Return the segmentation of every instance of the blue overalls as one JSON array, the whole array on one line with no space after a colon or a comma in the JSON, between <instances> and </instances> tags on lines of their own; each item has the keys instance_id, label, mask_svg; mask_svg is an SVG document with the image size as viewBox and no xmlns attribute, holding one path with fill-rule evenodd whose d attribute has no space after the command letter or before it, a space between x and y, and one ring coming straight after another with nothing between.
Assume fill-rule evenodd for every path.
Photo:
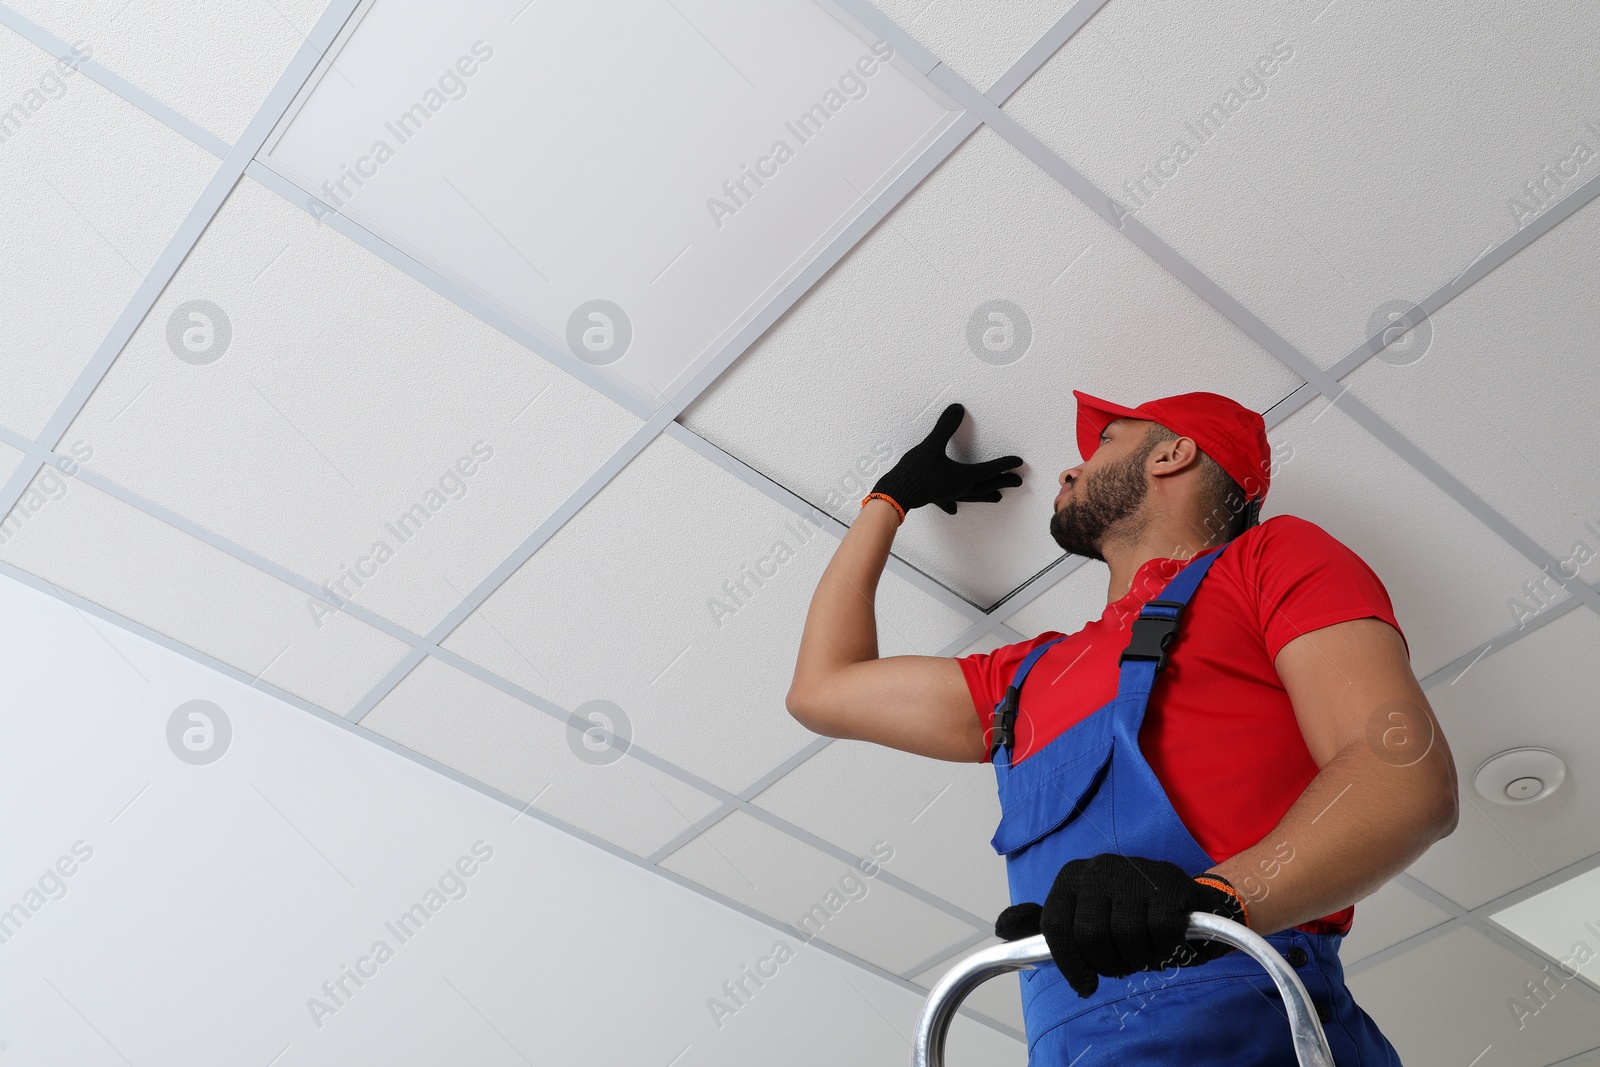
<instances>
[{"instance_id":1,"label":"blue overalls","mask_svg":"<svg viewBox=\"0 0 1600 1067\"><path fill-rule=\"evenodd\" d=\"M1003 815L991 845L1006 858L1012 903L1044 902L1060 868L1070 860L1108 852L1171 861L1193 876L1216 865L1186 829L1140 749L1138 738L1150 692L1181 611L1225 545L1188 563L1142 609L1121 662L1117 696L1013 767L1010 760L1017 701L1029 672L1052 641L1033 649L1018 667L1006 696L996 708L993 759ZM1124 978L1100 977L1096 993L1080 999L1051 960L1019 973L1030 1067L1292 1067L1296 1062L1282 999L1263 968L1245 953L1234 951L1204 964L1138 972ZM1289 929L1265 937L1295 969L1317 1007L1338 1067L1400 1067L1399 1055L1347 990L1337 950L1344 935Z\"/></svg>"}]
</instances>

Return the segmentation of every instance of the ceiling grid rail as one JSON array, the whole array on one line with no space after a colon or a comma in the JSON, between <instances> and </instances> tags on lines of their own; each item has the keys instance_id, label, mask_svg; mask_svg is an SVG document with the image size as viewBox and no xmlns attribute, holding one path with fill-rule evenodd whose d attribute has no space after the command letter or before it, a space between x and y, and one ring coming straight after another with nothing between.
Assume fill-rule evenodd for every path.
<instances>
[{"instance_id":1,"label":"ceiling grid rail","mask_svg":"<svg viewBox=\"0 0 1600 1067\"><path fill-rule=\"evenodd\" d=\"M231 147L92 60L83 67L99 84L223 160L220 168L124 311L38 438L32 442L10 433L3 435L16 445L27 444L24 463L0 492L0 515L9 511L45 462L50 462L59 441L160 295L240 177L248 171L260 181L261 164L251 162L259 147L315 68L355 4L354 0L336 0L318 23L236 145ZM1135 220L1123 218L1119 229L1226 317L1307 382L1271 410L1286 409L1271 422L1278 424L1318 394L1337 404L1389 448L1453 498L1510 545L1557 579L1560 572L1553 559L1522 532L1462 485L1373 412L1348 397L1348 387L1341 389L1338 381L1383 347L1382 335L1375 336L1329 369L1322 371L1157 237ZM840 0L841 6L908 55L922 57L930 77L968 109L959 122L966 131L940 144L947 156L980 124L987 124L1115 226L1118 221L1107 197L998 108L1000 103L1013 92L1097 11L1103 1L1078 4L984 95L942 65L895 24L861 0ZM487 795L497 794L489 787L359 727L351 721L255 679L191 647L175 641L8 564L0 563L0 570L26 584L115 623L248 684L273 691L277 698L340 724ZM1513 237L1478 258L1469 268L1418 306L1418 313L1407 317L1403 325L1411 325L1435 311L1600 193L1600 179L1592 179ZM646 423L656 431L615 466L619 470L658 433L668 432L682 441L687 433L710 449L722 452L674 421L684 408L752 343L778 315L773 313L767 323L753 332L747 330L731 344L669 403L655 412L673 411L658 426L654 416ZM1003 624L1004 618L1036 597L1083 562L1064 557L1002 601L1004 614L976 615L972 626L962 637L970 639L949 653ZM1477 658L1495 647L1502 647L1581 603L1600 611L1600 592L1580 581L1563 581L1571 595L1568 601L1552 607L1525 625L1479 647ZM604 849L653 870L772 926L773 920L764 915L578 829L561 824L561 828ZM0 22L58 58L70 58L77 53L10 9L0 5ZM763 788L825 746L830 739L818 739L758 781ZM413 633L408 641L418 661L433 653L448 662L460 659ZM777 827L765 813L757 814L745 798L728 793L724 801L729 811L743 809ZM230 554L283 580L283 569L244 557L252 554L236 545ZM795 292L799 279L767 311L781 303L784 311L815 281L814 277ZM941 156L886 205L891 208L945 157ZM844 959L901 981L853 955L824 946ZM146 501L134 505L168 522L177 516L155 514L160 508ZM463 603L476 597L475 608L494 591L479 587ZM502 323L485 318L481 307L467 311L506 333ZM775 494L768 485L755 486L776 499L790 494L780 486ZM802 831L798 839L818 847L827 843ZM866 226L834 259L840 258L872 227ZM1430 675L1428 681L1438 681L1455 663ZM209 535L200 537L217 548L223 539ZM637 434L613 459L617 459L636 444ZM811 507L796 496L790 508ZM561 822L540 812L539 817L553 826ZM503 802L520 808L514 798L498 795ZM121 497L131 503L140 498L125 491ZM575 512L574 497L561 510ZM462 305L457 296L440 292L447 299ZM196 535L197 528L192 522L184 532ZM462 619L473 609L456 609ZM375 624L388 633L394 625ZM314 595L330 596L318 586ZM1467 914L1457 905L1451 914ZM733 456L723 453L733 463L743 466ZM919 170L932 151L917 163ZM876 203L890 200L887 192ZM424 281L437 291L443 287ZM284 195L282 183L274 190ZM1028 586L1042 582L1035 591ZM524 696L524 702L539 706ZM270 111L277 106L277 118Z\"/></svg>"},{"instance_id":2,"label":"ceiling grid rail","mask_svg":"<svg viewBox=\"0 0 1600 1067\"><path fill-rule=\"evenodd\" d=\"M265 140L311 76L360 0L332 0L296 52L237 142L228 151L202 193L35 440L42 447L53 450L183 264ZM43 465L36 459L26 459L0 490L0 514L8 516ZM106 79L114 84L127 84L120 78Z\"/></svg>"},{"instance_id":3,"label":"ceiling grid rail","mask_svg":"<svg viewBox=\"0 0 1600 1067\"><path fill-rule=\"evenodd\" d=\"M296 708L496 802L513 812L510 823L524 815L743 915L779 933L800 937L794 928L746 904L669 869L656 866L616 844L549 813L530 807L527 803L432 758L349 722L344 718L290 692L252 677L249 673L86 598L59 587L8 562L0 561L0 574L72 607L86 618L92 616ZM921 997L927 991L880 966L815 937L800 938L843 962L857 966ZM1022 1032L967 1005L960 1011L997 1031L1022 1041Z\"/></svg>"},{"instance_id":4,"label":"ceiling grid rail","mask_svg":"<svg viewBox=\"0 0 1600 1067\"><path fill-rule=\"evenodd\" d=\"M232 147L229 143L115 73L93 58L84 59L82 53L5 4L0 2L0 26L5 26L55 58L75 65L79 71L104 88L221 160L225 159Z\"/></svg>"}]
</instances>

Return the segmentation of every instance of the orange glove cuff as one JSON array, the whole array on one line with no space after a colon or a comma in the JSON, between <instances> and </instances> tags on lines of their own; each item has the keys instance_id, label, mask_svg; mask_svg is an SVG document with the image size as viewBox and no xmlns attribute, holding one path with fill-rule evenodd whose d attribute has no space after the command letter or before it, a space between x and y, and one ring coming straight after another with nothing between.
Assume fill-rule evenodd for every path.
<instances>
[{"instance_id":1,"label":"orange glove cuff","mask_svg":"<svg viewBox=\"0 0 1600 1067\"><path fill-rule=\"evenodd\" d=\"M1196 881L1224 891L1238 901L1242 913L1244 926L1249 927L1248 909L1245 900L1233 886L1219 876L1211 875L1194 876Z\"/></svg>"},{"instance_id":2,"label":"orange glove cuff","mask_svg":"<svg viewBox=\"0 0 1600 1067\"><path fill-rule=\"evenodd\" d=\"M865 507L868 501L875 498L884 500L892 506L897 513L901 524L905 521L906 513L904 508L890 496L880 492L873 492L862 498L860 506Z\"/></svg>"}]
</instances>

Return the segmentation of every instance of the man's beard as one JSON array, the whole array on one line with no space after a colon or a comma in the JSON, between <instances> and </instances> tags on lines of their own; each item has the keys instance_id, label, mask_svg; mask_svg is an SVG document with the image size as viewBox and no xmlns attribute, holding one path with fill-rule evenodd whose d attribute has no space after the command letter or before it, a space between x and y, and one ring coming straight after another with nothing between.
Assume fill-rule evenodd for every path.
<instances>
[{"instance_id":1,"label":"man's beard","mask_svg":"<svg viewBox=\"0 0 1600 1067\"><path fill-rule=\"evenodd\" d=\"M1115 537L1136 537L1143 523L1134 519L1148 492L1143 462L1149 452L1148 447L1140 454L1130 456L1115 466L1105 468L1091 478L1081 478L1074 484L1073 495L1066 504L1054 513L1050 522L1050 535L1064 551L1104 562L1102 549L1108 533Z\"/></svg>"}]
</instances>

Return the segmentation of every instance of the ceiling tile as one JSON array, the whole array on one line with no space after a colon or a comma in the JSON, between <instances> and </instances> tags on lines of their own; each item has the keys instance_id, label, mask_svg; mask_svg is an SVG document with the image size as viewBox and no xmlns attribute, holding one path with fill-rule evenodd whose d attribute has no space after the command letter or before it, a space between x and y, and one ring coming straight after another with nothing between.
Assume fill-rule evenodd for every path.
<instances>
[{"instance_id":1,"label":"ceiling tile","mask_svg":"<svg viewBox=\"0 0 1600 1067\"><path fill-rule=\"evenodd\" d=\"M1407 888L1400 882L1392 881L1356 903L1351 929L1340 946L1340 958L1346 966L1447 920L1450 914Z\"/></svg>"},{"instance_id":2,"label":"ceiling tile","mask_svg":"<svg viewBox=\"0 0 1600 1067\"><path fill-rule=\"evenodd\" d=\"M955 654L959 657L989 652L1010 642L1010 636L998 634L991 632L985 634L972 644Z\"/></svg>"},{"instance_id":3,"label":"ceiling tile","mask_svg":"<svg viewBox=\"0 0 1600 1067\"><path fill-rule=\"evenodd\" d=\"M966 80L981 89L987 89L1063 16L1074 5L1072 0L1022 0L1000 6L975 0L877 0L876 6Z\"/></svg>"},{"instance_id":4,"label":"ceiling tile","mask_svg":"<svg viewBox=\"0 0 1600 1067\"><path fill-rule=\"evenodd\" d=\"M341 612L323 612L324 604L256 569L51 467L36 476L9 517L12 531L0 546L0 559L326 709L342 714L402 658L405 645Z\"/></svg>"},{"instance_id":5,"label":"ceiling tile","mask_svg":"<svg viewBox=\"0 0 1600 1067\"><path fill-rule=\"evenodd\" d=\"M360 722L362 726L640 856L646 856L719 806L710 796L639 760L611 748L597 753L586 745L582 734L548 714L431 657L418 666Z\"/></svg>"},{"instance_id":6,"label":"ceiling tile","mask_svg":"<svg viewBox=\"0 0 1600 1067\"><path fill-rule=\"evenodd\" d=\"M1105 7L1007 105L1011 114L1313 360L1326 367L1378 331L1368 320L1389 300L1419 301L1449 281L1520 226L1508 203L1547 166L1570 156L1579 138L1600 149L1600 99L1589 77L1553 85L1538 56L1507 45L1512 18L1440 3L1412 4L1401 10L1377 0L1300 0L1267 8L1238 0L1175 6L1134 0ZM1596 21L1570 4L1520 16L1580 36Z\"/></svg>"},{"instance_id":7,"label":"ceiling tile","mask_svg":"<svg viewBox=\"0 0 1600 1067\"><path fill-rule=\"evenodd\" d=\"M838 739L752 799L753 803L855 854L866 855L880 839L893 849L893 860L884 862L896 875L990 921L1011 903L1004 861L988 843L1001 819L995 777L991 766L936 760L869 743Z\"/></svg>"},{"instance_id":8,"label":"ceiling tile","mask_svg":"<svg viewBox=\"0 0 1600 1067\"><path fill-rule=\"evenodd\" d=\"M639 426L636 418L250 180L240 184L64 439L64 447L90 448L97 471L417 633L426 633L496 567ZM194 336L216 352L191 353L181 330L207 331Z\"/></svg>"},{"instance_id":9,"label":"ceiling tile","mask_svg":"<svg viewBox=\"0 0 1600 1067\"><path fill-rule=\"evenodd\" d=\"M857 868L828 856L742 812L732 813L659 864L755 909L797 930L896 974L972 932L972 927ZM892 869L892 858L881 869ZM862 860L874 860L870 850Z\"/></svg>"},{"instance_id":10,"label":"ceiling tile","mask_svg":"<svg viewBox=\"0 0 1600 1067\"><path fill-rule=\"evenodd\" d=\"M1588 773L1600 780L1600 740L1593 728L1596 692L1600 690L1600 666L1594 652L1600 645L1600 618L1580 608L1477 662L1453 684L1434 685L1427 693L1456 762L1461 796L1459 826L1411 866L1410 873L1468 909L1522 886L1545 881L1542 876L1600 851L1600 829L1591 815L1600 801ZM1491 755L1524 745L1547 748L1567 763L1566 781L1545 799L1526 805L1498 805L1477 793L1472 782L1477 769Z\"/></svg>"},{"instance_id":11,"label":"ceiling tile","mask_svg":"<svg viewBox=\"0 0 1600 1067\"><path fill-rule=\"evenodd\" d=\"M962 1001L963 1008L970 1007L1021 1031L1025 1026L1020 997L1020 972L1000 975L985 981ZM976 952L1002 943L998 937L990 937L911 979L916 984L930 990L935 983L956 966Z\"/></svg>"},{"instance_id":12,"label":"ceiling tile","mask_svg":"<svg viewBox=\"0 0 1600 1067\"><path fill-rule=\"evenodd\" d=\"M1509 628L1505 600L1522 582L1540 574L1533 565L1339 409L1318 397L1269 433L1280 469L1275 473L1262 515L1294 514L1317 524L1359 555L1385 584L1409 646L1413 671L1420 678Z\"/></svg>"},{"instance_id":13,"label":"ceiling tile","mask_svg":"<svg viewBox=\"0 0 1600 1067\"><path fill-rule=\"evenodd\" d=\"M1579 118L1594 119L1600 100L1600 70L1593 61L1592 43L1600 38L1600 6L1574 1L1551 6L1538 0L1486 0L1472 9L1472 14L1499 34L1507 50L1521 59L1544 93L1540 98L1541 106L1556 107ZM1564 106L1567 101L1577 102L1575 109ZM1597 147L1596 141L1589 140L1590 147Z\"/></svg>"},{"instance_id":14,"label":"ceiling tile","mask_svg":"<svg viewBox=\"0 0 1600 1067\"><path fill-rule=\"evenodd\" d=\"M334 207L460 279L556 346L577 345L575 354L648 403L661 399L745 325L838 233L955 117L903 62L883 64L871 46L811 0L697 0L519 5L477 0L444 6L424 0L379 0L338 56L348 79L325 76L269 156Z\"/></svg>"},{"instance_id":15,"label":"ceiling tile","mask_svg":"<svg viewBox=\"0 0 1600 1067\"><path fill-rule=\"evenodd\" d=\"M0 444L0 485L6 484L23 460L23 453L7 445Z\"/></svg>"},{"instance_id":16,"label":"ceiling tile","mask_svg":"<svg viewBox=\"0 0 1600 1067\"><path fill-rule=\"evenodd\" d=\"M1600 576L1600 467L1591 451L1575 445L1574 430L1592 426L1600 397L1594 366L1594 339L1600 332L1600 300L1596 299L1595 247L1600 243L1600 208L1593 201L1440 310L1402 342L1366 364L1348 379L1353 393L1564 564L1566 572L1594 583ZM1564 594L1553 577L1536 591L1505 587L1503 596L1523 600L1529 613Z\"/></svg>"},{"instance_id":17,"label":"ceiling tile","mask_svg":"<svg viewBox=\"0 0 1600 1067\"><path fill-rule=\"evenodd\" d=\"M850 522L864 493L893 460L928 433L945 404L960 401L969 413L950 450L963 461L1020 454L1025 484L997 505L963 505L953 517L930 507L910 519L898 537L897 554L975 602L991 605L1061 554L1046 532L1058 472L1076 463L1073 387L1123 403L1194 389L1218 390L1262 411L1300 383L1296 377L987 128L981 128L686 412L687 425L829 513ZM1146 370L1145 353L1162 364L1158 382ZM1129 341L1129 322L1138 322L1137 340Z\"/></svg>"},{"instance_id":18,"label":"ceiling tile","mask_svg":"<svg viewBox=\"0 0 1600 1067\"><path fill-rule=\"evenodd\" d=\"M94 59L230 143L239 136L326 7L326 0L273 0L262 3L220 5L203 0L10 0L8 5L69 43L87 44Z\"/></svg>"},{"instance_id":19,"label":"ceiling tile","mask_svg":"<svg viewBox=\"0 0 1600 1067\"><path fill-rule=\"evenodd\" d=\"M1108 605L1107 600L1110 584L1110 572L1106 564L1096 560L1085 560L1082 564L1028 604L1016 611L1007 622L1014 628L1030 637L1050 630L1070 635L1091 621L1099 619Z\"/></svg>"},{"instance_id":20,"label":"ceiling tile","mask_svg":"<svg viewBox=\"0 0 1600 1067\"><path fill-rule=\"evenodd\" d=\"M1600 987L1600 977L1594 966L1600 932L1600 866L1590 863L1589 869L1560 881L1515 904L1486 915L1488 920L1558 961L1565 973L1579 973L1585 981Z\"/></svg>"},{"instance_id":21,"label":"ceiling tile","mask_svg":"<svg viewBox=\"0 0 1600 1067\"><path fill-rule=\"evenodd\" d=\"M41 429L149 271L215 170L215 158L75 71L63 78L66 66L7 29L0 26L0 98L11 111L0 133L0 230L7 236L0 254L0 318L8 334L0 358L6 388L0 391L0 425L32 437Z\"/></svg>"},{"instance_id":22,"label":"ceiling tile","mask_svg":"<svg viewBox=\"0 0 1600 1067\"><path fill-rule=\"evenodd\" d=\"M1379 1025L1409 1067L1457 1067L1476 1062L1512 1067L1541 1067L1593 1047L1600 1036L1600 1005L1571 987L1555 991L1541 1010L1519 1022L1511 1006L1518 1001L1537 1006L1525 983L1544 977L1538 968L1467 926L1440 935L1349 977L1348 984L1357 1001Z\"/></svg>"},{"instance_id":23,"label":"ceiling tile","mask_svg":"<svg viewBox=\"0 0 1600 1067\"><path fill-rule=\"evenodd\" d=\"M622 708L639 743L732 792L749 785L812 739L783 705L811 595L838 542L832 533L801 522L794 514L667 435L654 441L444 642L446 647L568 708L601 698ZM933 654L966 627L969 621L891 573L884 574L876 597L881 655Z\"/></svg>"}]
</instances>

